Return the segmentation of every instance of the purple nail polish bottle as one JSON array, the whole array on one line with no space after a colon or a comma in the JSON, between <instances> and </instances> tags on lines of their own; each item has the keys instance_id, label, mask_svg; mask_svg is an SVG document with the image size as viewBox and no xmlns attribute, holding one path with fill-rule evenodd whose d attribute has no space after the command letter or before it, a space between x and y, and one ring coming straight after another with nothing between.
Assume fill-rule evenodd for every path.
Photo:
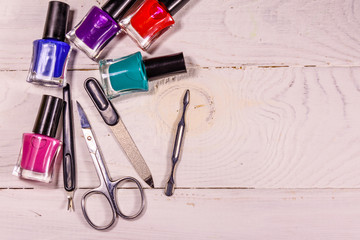
<instances>
[{"instance_id":1,"label":"purple nail polish bottle","mask_svg":"<svg viewBox=\"0 0 360 240\"><path fill-rule=\"evenodd\" d=\"M76 27L69 32L66 36L70 41L74 43L77 47L88 55L91 59L96 60L105 46L121 31L121 29L118 23L122 18L130 7L137 1L135 0L109 0L100 8L93 6L87 14Z\"/></svg>"}]
</instances>

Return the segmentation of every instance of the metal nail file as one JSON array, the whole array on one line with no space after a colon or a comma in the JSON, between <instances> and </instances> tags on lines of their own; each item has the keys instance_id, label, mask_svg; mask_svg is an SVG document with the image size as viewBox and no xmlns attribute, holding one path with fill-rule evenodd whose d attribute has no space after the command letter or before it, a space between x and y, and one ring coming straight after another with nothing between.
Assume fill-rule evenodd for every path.
<instances>
[{"instance_id":1,"label":"metal nail file","mask_svg":"<svg viewBox=\"0 0 360 240\"><path fill-rule=\"evenodd\" d=\"M185 113L188 105L190 101L190 91L188 90L187 89L183 99L183 110L181 118L178 124L175 140L172 157L172 167L170 175L167 183L165 189L165 195L168 196L172 196L174 192L175 186L175 180L174 178L176 166L178 162L181 149L182 142L185 130Z\"/></svg>"},{"instance_id":2,"label":"metal nail file","mask_svg":"<svg viewBox=\"0 0 360 240\"><path fill-rule=\"evenodd\" d=\"M139 175L150 187L154 188L154 184L152 176L150 170L147 165L136 145L130 135L121 119L117 112L111 103L106 97L104 92L99 83L95 78L89 78L85 80L84 85L85 89L105 122L109 126L123 150L132 164L134 168Z\"/></svg>"},{"instance_id":3,"label":"metal nail file","mask_svg":"<svg viewBox=\"0 0 360 240\"><path fill-rule=\"evenodd\" d=\"M74 210L73 203L73 199L74 191L76 186L75 165L74 143L73 138L73 126L72 107L70 91L70 85L68 83L63 89L64 110L63 113L63 145L64 143L63 152L63 172L64 188L67 192L68 205L67 207L68 211Z\"/></svg>"}]
</instances>

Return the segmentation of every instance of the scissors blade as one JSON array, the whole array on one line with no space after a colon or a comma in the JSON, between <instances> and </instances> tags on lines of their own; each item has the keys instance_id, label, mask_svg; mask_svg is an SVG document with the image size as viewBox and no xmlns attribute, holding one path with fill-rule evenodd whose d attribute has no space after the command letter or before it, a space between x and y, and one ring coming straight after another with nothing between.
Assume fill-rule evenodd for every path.
<instances>
[{"instance_id":1,"label":"scissors blade","mask_svg":"<svg viewBox=\"0 0 360 240\"><path fill-rule=\"evenodd\" d=\"M95 138L93 133L89 122L83 109L79 103L77 101L77 105L80 118L83 135L85 140L96 170L101 183L107 185L106 183L110 181L110 177L108 175L105 164L102 159L102 157Z\"/></svg>"},{"instance_id":2,"label":"scissors blade","mask_svg":"<svg viewBox=\"0 0 360 240\"><path fill-rule=\"evenodd\" d=\"M79 102L76 101L79 115L80 117L81 126L88 149L90 153L97 153L98 147L92 131L91 126L88 120L84 111Z\"/></svg>"},{"instance_id":3,"label":"scissors blade","mask_svg":"<svg viewBox=\"0 0 360 240\"><path fill-rule=\"evenodd\" d=\"M91 129L91 128L90 124L82 107L79 103L80 102L76 101L79 115L81 124L81 128L86 129Z\"/></svg>"}]
</instances>

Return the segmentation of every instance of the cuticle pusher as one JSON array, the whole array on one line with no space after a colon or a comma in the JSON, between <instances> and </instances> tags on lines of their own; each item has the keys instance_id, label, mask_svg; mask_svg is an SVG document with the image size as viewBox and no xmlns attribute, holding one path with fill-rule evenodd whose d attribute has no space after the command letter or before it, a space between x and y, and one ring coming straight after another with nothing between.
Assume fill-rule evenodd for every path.
<instances>
[{"instance_id":1,"label":"cuticle pusher","mask_svg":"<svg viewBox=\"0 0 360 240\"><path fill-rule=\"evenodd\" d=\"M172 196L174 192L175 186L175 178L174 180L175 171L179 158L182 143L185 130L185 113L188 105L190 101L190 91L188 90L187 89L183 99L183 110L181 118L178 124L175 140L174 145L172 156L172 166L170 175L165 188L165 195L168 196Z\"/></svg>"},{"instance_id":2,"label":"cuticle pusher","mask_svg":"<svg viewBox=\"0 0 360 240\"><path fill-rule=\"evenodd\" d=\"M75 160L73 130L73 122L72 107L70 90L70 86L68 83L63 89L63 99L65 103L64 105L63 118L63 145L64 143L63 150L63 174L64 188L67 192L67 210L69 211L74 210L73 199L76 185L75 166Z\"/></svg>"}]
</instances>

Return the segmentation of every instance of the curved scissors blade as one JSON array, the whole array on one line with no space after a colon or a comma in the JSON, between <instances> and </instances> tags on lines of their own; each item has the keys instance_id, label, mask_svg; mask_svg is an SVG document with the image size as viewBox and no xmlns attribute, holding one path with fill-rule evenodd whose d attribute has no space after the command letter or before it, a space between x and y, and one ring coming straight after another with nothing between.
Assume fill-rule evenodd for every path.
<instances>
[{"instance_id":1,"label":"curved scissors blade","mask_svg":"<svg viewBox=\"0 0 360 240\"><path fill-rule=\"evenodd\" d=\"M93 154L96 154L98 149L97 144L91 129L91 126L88 120L84 111L79 102L76 101L77 105L78 111L80 118L81 127L84 135L89 152ZM99 156L93 156L96 158Z\"/></svg>"},{"instance_id":2,"label":"curved scissors blade","mask_svg":"<svg viewBox=\"0 0 360 240\"><path fill-rule=\"evenodd\" d=\"M84 130L84 128L91 129L91 128L90 124L82 107L79 103L80 102L76 101L79 115L80 116L81 126Z\"/></svg>"}]
</instances>

